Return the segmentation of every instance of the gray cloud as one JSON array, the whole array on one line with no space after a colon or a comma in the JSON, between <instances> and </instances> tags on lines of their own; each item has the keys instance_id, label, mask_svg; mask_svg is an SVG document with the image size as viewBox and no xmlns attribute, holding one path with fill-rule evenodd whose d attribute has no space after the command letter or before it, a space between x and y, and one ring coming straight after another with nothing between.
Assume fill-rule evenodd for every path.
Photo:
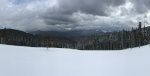
<instances>
[{"instance_id":1,"label":"gray cloud","mask_svg":"<svg viewBox=\"0 0 150 76\"><path fill-rule=\"evenodd\" d=\"M59 5L57 9L56 10L61 13L71 13L79 11L89 14L92 14L104 16L107 15L106 10L107 10L109 6L113 6L111 7L116 6L117 6L121 5L125 3L125 0L59 0L59 4L58 2Z\"/></svg>"},{"instance_id":2,"label":"gray cloud","mask_svg":"<svg viewBox=\"0 0 150 76\"><path fill-rule=\"evenodd\" d=\"M58 6L53 8L49 9L43 17L44 18L46 23L49 25L64 24L70 24L70 23L74 24L76 21L76 20L72 18L72 15L75 13L80 12L88 14L96 15L101 16L107 16L110 14L106 11L109 10L110 5L112 7L116 7L125 3L127 1L123 0L58 0Z\"/></svg>"},{"instance_id":3,"label":"gray cloud","mask_svg":"<svg viewBox=\"0 0 150 76\"><path fill-rule=\"evenodd\" d=\"M150 10L149 0L32 0L34 1L27 0L27 1L23 0L19 1L20 0L1 0L0 5L0 27L7 26L5 27L26 30L62 30L69 29L67 30L73 29L96 28L100 28L119 27L125 28L128 27L134 27L137 25L138 21L142 21L145 16L147 20L145 21L149 26L150 22L148 19L150 19L150 13L149 8ZM24 2L25 1L25 3L21 3ZM18 2L19 4L16 3Z\"/></svg>"},{"instance_id":4,"label":"gray cloud","mask_svg":"<svg viewBox=\"0 0 150 76\"><path fill-rule=\"evenodd\" d=\"M136 12L137 13L141 14L146 13L148 12L150 8L150 3L149 5L150 1L150 0L130 0L134 5Z\"/></svg>"}]
</instances>

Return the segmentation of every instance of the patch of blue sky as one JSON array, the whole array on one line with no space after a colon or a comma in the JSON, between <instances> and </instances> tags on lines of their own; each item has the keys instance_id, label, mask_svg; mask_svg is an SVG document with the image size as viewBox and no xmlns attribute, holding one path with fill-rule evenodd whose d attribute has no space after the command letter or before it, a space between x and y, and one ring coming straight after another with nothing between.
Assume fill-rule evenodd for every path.
<instances>
[{"instance_id":1,"label":"patch of blue sky","mask_svg":"<svg viewBox=\"0 0 150 76\"><path fill-rule=\"evenodd\" d=\"M33 2L38 1L39 0L8 0L10 1L14 4L16 5L20 5L21 4Z\"/></svg>"}]
</instances>

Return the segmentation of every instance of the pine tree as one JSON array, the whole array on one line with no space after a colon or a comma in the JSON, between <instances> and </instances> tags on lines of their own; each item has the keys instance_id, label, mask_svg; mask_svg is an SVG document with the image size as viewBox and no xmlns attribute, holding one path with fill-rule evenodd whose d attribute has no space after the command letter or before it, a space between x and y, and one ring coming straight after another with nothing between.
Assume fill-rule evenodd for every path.
<instances>
[{"instance_id":1,"label":"pine tree","mask_svg":"<svg viewBox=\"0 0 150 76\"><path fill-rule=\"evenodd\" d=\"M142 44L142 27L141 29L142 24L143 23L139 22L138 29L138 46L140 47Z\"/></svg>"},{"instance_id":2,"label":"pine tree","mask_svg":"<svg viewBox=\"0 0 150 76\"><path fill-rule=\"evenodd\" d=\"M6 32L6 28L5 27L2 31L2 35L1 42L2 44L6 44L7 36Z\"/></svg>"},{"instance_id":3,"label":"pine tree","mask_svg":"<svg viewBox=\"0 0 150 76\"><path fill-rule=\"evenodd\" d=\"M50 39L49 37L45 37L45 45L47 48L47 50L50 46L51 48Z\"/></svg>"}]
</instances>

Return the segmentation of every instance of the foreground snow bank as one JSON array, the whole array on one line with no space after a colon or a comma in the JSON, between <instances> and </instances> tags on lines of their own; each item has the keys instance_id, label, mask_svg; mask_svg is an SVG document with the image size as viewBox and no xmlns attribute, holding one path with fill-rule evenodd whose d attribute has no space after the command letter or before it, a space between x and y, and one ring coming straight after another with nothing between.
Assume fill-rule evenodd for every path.
<instances>
[{"instance_id":1,"label":"foreground snow bank","mask_svg":"<svg viewBox=\"0 0 150 76\"><path fill-rule=\"evenodd\" d=\"M150 54L150 45L145 46L140 48L136 48L119 51L83 51L68 49L49 48L48 50L45 48L38 48L24 47L14 46L4 45L0 45L0 76L150 76L150 60L149 62Z\"/></svg>"}]
</instances>

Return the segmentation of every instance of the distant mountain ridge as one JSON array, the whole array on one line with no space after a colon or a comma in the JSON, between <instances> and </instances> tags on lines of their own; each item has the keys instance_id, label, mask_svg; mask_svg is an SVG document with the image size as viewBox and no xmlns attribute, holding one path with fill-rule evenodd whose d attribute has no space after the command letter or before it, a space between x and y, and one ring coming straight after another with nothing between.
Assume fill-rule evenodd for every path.
<instances>
[{"instance_id":1,"label":"distant mountain ridge","mask_svg":"<svg viewBox=\"0 0 150 76\"><path fill-rule=\"evenodd\" d=\"M0 44L16 45L21 46L41 47L49 47L66 48L70 48L84 50L119 50L128 48L139 47L145 45L150 44L150 27L147 27L141 28L141 23L139 23L139 28L134 29L130 30L124 30L117 32L107 32L99 30L92 29L90 30L79 30L61 31L38 31L30 33L25 32L23 31L11 29L0 29Z\"/></svg>"},{"instance_id":2,"label":"distant mountain ridge","mask_svg":"<svg viewBox=\"0 0 150 76\"><path fill-rule=\"evenodd\" d=\"M74 47L75 42L72 41L68 39L60 38L53 38L46 36L36 35L24 32L24 31L17 30L11 29L0 29L0 44L16 45L20 46L24 46L39 47L60 47L69 48Z\"/></svg>"},{"instance_id":3,"label":"distant mountain ridge","mask_svg":"<svg viewBox=\"0 0 150 76\"><path fill-rule=\"evenodd\" d=\"M33 31L30 33L34 34L39 35L52 37L57 38L65 38L73 40L77 41L75 40L79 40L92 35L101 35L105 33L105 31L93 29L90 30L75 30L61 31L39 31L41 30L37 31Z\"/></svg>"}]
</instances>

